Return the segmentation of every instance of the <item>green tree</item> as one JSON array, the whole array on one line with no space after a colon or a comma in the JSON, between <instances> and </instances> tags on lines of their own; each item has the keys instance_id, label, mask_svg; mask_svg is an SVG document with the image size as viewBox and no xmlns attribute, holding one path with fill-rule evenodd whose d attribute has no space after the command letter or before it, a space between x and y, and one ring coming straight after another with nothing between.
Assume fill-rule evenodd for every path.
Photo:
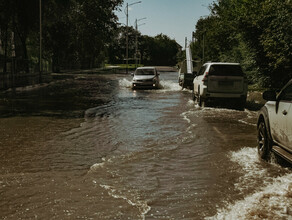
<instances>
[{"instance_id":1,"label":"green tree","mask_svg":"<svg viewBox=\"0 0 292 220\"><path fill-rule=\"evenodd\" d=\"M73 21L72 11L74 7L75 3L73 0L66 0L61 2L56 0L48 0L42 4L44 9L43 11L43 33L44 55L45 59L49 59L52 58L53 70L55 72L60 72L61 67L68 63L77 64L77 56L75 52L75 48L74 44L75 40L75 35L73 31L74 19ZM71 67L66 66L67 68Z\"/></svg>"},{"instance_id":2,"label":"green tree","mask_svg":"<svg viewBox=\"0 0 292 220\"><path fill-rule=\"evenodd\" d=\"M265 0L261 1L247 0L219 0L211 5L211 14L206 18L202 18L197 22L195 35L197 39L194 45L195 50L193 55L202 58L202 37L204 34L205 42L205 60L224 61L240 62L248 74L249 79L254 83L258 83L265 86L280 86L292 77L291 60L291 45L292 33L291 29L292 15L292 5L290 0L276 1L278 0Z\"/></svg>"},{"instance_id":3,"label":"green tree","mask_svg":"<svg viewBox=\"0 0 292 220\"><path fill-rule=\"evenodd\" d=\"M176 41L169 38L168 36L161 34L154 37L143 35L131 27L128 27L128 33L129 39L128 43L129 51L129 58L135 59L135 50L136 34L138 37L138 50L141 55L141 63L145 65L176 65L177 61L177 56L180 49L179 45ZM110 45L108 49L108 58L109 62L114 63L121 63L121 61L125 60L126 44L126 27L120 27L115 34L115 39Z\"/></svg>"},{"instance_id":4,"label":"green tree","mask_svg":"<svg viewBox=\"0 0 292 220\"><path fill-rule=\"evenodd\" d=\"M113 38L114 38L109 45L108 50L107 57L108 55L108 62L114 64L118 64L125 63L126 57L126 39L127 27L122 26L120 27L114 31ZM141 33L136 31L133 27L128 27L128 48L129 52L128 56L130 60L135 58L136 42L136 35L138 38L138 50L141 50Z\"/></svg>"},{"instance_id":5,"label":"green tree","mask_svg":"<svg viewBox=\"0 0 292 220\"><path fill-rule=\"evenodd\" d=\"M143 35L141 46L141 52L143 59L144 63L150 65L165 65L172 66L177 64L177 56L180 50L180 46L176 41L171 39L167 36L162 34L160 34L154 37L144 36Z\"/></svg>"},{"instance_id":6,"label":"green tree","mask_svg":"<svg viewBox=\"0 0 292 220\"><path fill-rule=\"evenodd\" d=\"M64 0L60 1L54 0L42 0L42 9L43 46L43 58L49 60L53 60L53 70L58 71L63 68L89 68L94 66L98 66L105 60L105 49L113 39L114 31L117 27L117 17L114 13L124 0ZM14 0L8 1L4 0L0 0L0 37L3 49L2 56L4 72L6 69L6 62L9 58L12 45L16 44L16 50L17 66L28 72L28 59L38 59L39 39L39 1L31 0L26 1L20 0ZM14 34L14 42L11 42Z\"/></svg>"},{"instance_id":7,"label":"green tree","mask_svg":"<svg viewBox=\"0 0 292 220\"><path fill-rule=\"evenodd\" d=\"M3 69L6 73L6 62L9 56L11 58L12 45L14 45L15 49L16 56L18 60L18 64L17 66L19 71L29 72L28 58L27 45L27 41L30 34L35 30L37 23L38 14L31 12L36 12L39 4L35 1L29 0L30 1L14 0L9 1L1 0L0 3L0 26L1 40L4 51L3 54L4 61L3 64Z\"/></svg>"},{"instance_id":8,"label":"green tree","mask_svg":"<svg viewBox=\"0 0 292 220\"><path fill-rule=\"evenodd\" d=\"M82 66L86 66L93 67L94 64L101 64L105 57L104 53L106 46L110 44L110 42L114 40L114 30L117 29L117 18L114 12L122 2L122 0L92 0L90 1L86 0L78 1L77 7L75 9L76 18L75 23L75 28L77 31L76 36L79 40L78 41L78 51L81 56L79 58L81 62Z\"/></svg>"}]
</instances>

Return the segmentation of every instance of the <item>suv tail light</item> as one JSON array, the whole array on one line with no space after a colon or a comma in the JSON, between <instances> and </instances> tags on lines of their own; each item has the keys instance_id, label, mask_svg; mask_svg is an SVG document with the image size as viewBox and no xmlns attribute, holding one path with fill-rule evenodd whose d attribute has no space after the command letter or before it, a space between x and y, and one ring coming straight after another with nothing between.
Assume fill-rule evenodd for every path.
<instances>
[{"instance_id":1,"label":"suv tail light","mask_svg":"<svg viewBox=\"0 0 292 220\"><path fill-rule=\"evenodd\" d=\"M203 83L203 85L207 85L208 79L208 72L206 72L204 78L202 79Z\"/></svg>"}]
</instances>

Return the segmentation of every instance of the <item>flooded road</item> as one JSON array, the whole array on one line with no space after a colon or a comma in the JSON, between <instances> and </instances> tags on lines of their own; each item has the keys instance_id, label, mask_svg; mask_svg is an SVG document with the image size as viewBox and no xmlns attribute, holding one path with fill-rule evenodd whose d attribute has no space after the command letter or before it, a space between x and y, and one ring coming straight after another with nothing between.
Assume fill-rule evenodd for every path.
<instances>
[{"instance_id":1,"label":"flooded road","mask_svg":"<svg viewBox=\"0 0 292 220\"><path fill-rule=\"evenodd\" d=\"M246 109L242 111L220 108L199 108L191 99L191 91L181 90L177 82L177 73L161 73L161 90L131 90L130 77L122 75L77 75L74 79L67 79L37 88L27 88L0 96L0 219L190 219L292 219L292 171L273 163L262 162L256 155L256 122L257 112Z\"/></svg>"}]
</instances>

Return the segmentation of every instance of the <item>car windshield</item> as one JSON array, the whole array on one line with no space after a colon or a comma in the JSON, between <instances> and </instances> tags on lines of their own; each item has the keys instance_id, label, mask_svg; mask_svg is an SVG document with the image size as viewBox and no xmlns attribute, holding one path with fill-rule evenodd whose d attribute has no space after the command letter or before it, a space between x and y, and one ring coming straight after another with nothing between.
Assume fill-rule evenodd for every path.
<instances>
[{"instance_id":1,"label":"car windshield","mask_svg":"<svg viewBox=\"0 0 292 220\"><path fill-rule=\"evenodd\" d=\"M210 67L209 74L209 75L222 76L243 76L244 74L242 70L240 65L213 65Z\"/></svg>"},{"instance_id":2,"label":"car windshield","mask_svg":"<svg viewBox=\"0 0 292 220\"><path fill-rule=\"evenodd\" d=\"M155 75L154 69L137 69L135 73L135 75Z\"/></svg>"}]
</instances>

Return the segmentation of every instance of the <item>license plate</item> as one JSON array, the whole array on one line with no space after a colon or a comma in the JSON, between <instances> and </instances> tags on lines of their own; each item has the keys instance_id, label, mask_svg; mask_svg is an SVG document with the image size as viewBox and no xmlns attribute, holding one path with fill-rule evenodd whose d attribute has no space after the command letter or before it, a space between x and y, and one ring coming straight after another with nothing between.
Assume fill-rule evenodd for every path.
<instances>
[{"instance_id":1,"label":"license plate","mask_svg":"<svg viewBox=\"0 0 292 220\"><path fill-rule=\"evenodd\" d=\"M233 86L233 81L219 81L218 84L220 86Z\"/></svg>"}]
</instances>

